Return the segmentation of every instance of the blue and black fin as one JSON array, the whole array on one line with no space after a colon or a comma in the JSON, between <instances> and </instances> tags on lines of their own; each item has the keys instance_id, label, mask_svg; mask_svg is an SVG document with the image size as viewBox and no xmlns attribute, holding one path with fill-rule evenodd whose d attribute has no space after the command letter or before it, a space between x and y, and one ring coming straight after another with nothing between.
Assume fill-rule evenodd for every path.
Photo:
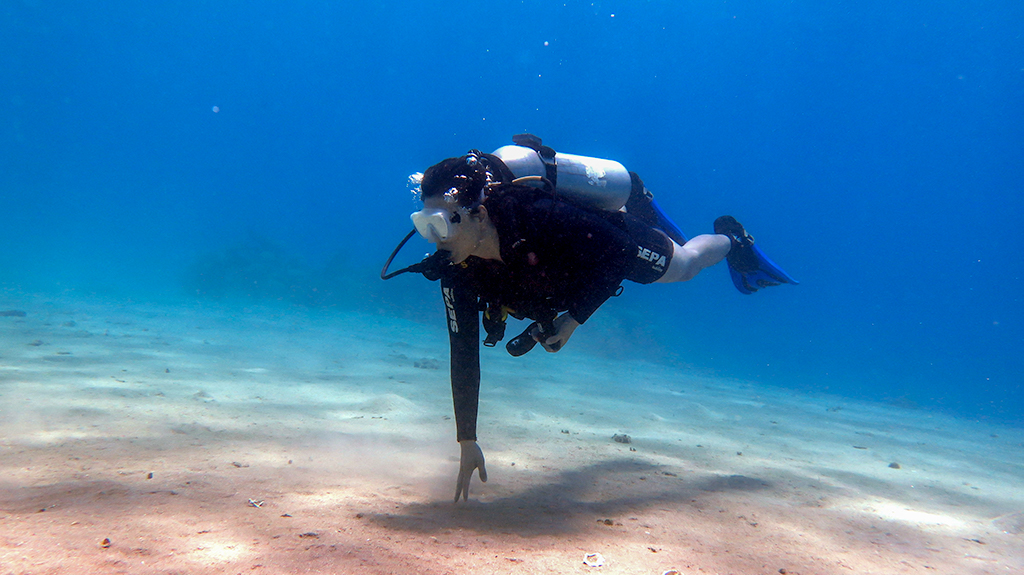
<instances>
[{"instance_id":1,"label":"blue and black fin","mask_svg":"<svg viewBox=\"0 0 1024 575\"><path fill-rule=\"evenodd\" d=\"M646 189L643 182L636 173L630 172L632 187L630 196L625 205L626 212L638 218L646 224L663 232L677 244L682 245L688 241L683 233L664 213L655 201L652 193Z\"/></svg>"},{"instance_id":2,"label":"blue and black fin","mask_svg":"<svg viewBox=\"0 0 1024 575\"><path fill-rule=\"evenodd\" d=\"M714 233L728 236L733 244L726 258L732 280L737 289L743 294L751 294L763 288L783 284L795 284L799 283L771 260L754 243L754 238L746 232L742 225L733 216L722 216L714 221Z\"/></svg>"}]
</instances>

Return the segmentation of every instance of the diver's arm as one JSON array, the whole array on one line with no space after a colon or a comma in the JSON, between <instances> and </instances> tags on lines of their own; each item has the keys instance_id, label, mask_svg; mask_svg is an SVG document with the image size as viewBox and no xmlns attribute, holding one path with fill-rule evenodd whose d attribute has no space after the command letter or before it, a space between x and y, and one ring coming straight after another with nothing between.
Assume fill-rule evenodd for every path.
<instances>
[{"instance_id":1,"label":"diver's arm","mask_svg":"<svg viewBox=\"0 0 1024 575\"><path fill-rule=\"evenodd\" d=\"M476 291L467 288L459 277L443 277L440 283L445 304L450 344L450 374L453 400L457 429L457 440L476 440L476 428L480 382L479 345L479 315Z\"/></svg>"},{"instance_id":2,"label":"diver's arm","mask_svg":"<svg viewBox=\"0 0 1024 575\"><path fill-rule=\"evenodd\" d=\"M463 278L457 275L442 278L441 287L446 309L451 353L450 371L457 430L457 438L460 444L460 470L457 482L455 501L468 499L470 481L474 471L479 470L480 481L487 482L487 475L482 451L476 442L476 432L480 379L479 352L479 315L476 292L467 286Z\"/></svg>"},{"instance_id":3,"label":"diver's arm","mask_svg":"<svg viewBox=\"0 0 1024 575\"><path fill-rule=\"evenodd\" d=\"M566 312L559 315L556 319L552 321L553 333L540 332L539 325L532 334L535 340L539 342L548 352L557 352L565 345L577 327L581 324L574 319L570 313Z\"/></svg>"}]
</instances>

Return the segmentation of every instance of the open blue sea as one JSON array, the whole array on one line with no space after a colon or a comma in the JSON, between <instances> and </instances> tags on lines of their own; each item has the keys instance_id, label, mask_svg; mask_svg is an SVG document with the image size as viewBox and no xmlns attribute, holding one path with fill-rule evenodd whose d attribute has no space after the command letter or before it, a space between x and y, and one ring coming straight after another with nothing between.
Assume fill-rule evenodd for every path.
<instances>
[{"instance_id":1,"label":"open blue sea","mask_svg":"<svg viewBox=\"0 0 1024 575\"><path fill-rule=\"evenodd\" d=\"M475 147L488 152L510 142L513 134L532 131L558 151L617 160L640 175L672 218L689 236L710 232L714 218L731 213L747 226L765 252L802 283L745 296L734 290L723 263L686 285L630 285L577 332L578 345L619 360L665 362L682 371L954 414L967 419L1024 425L1024 266L1020 230L1024 209L1024 4L1013 0L883 2L876 0L678 2L666 0L363 3L330 1L102 2L0 1L0 289L7 301L42 296L117 303L207 301L271 304L297 310L342 309L422 321L424 337L446 337L438 286L409 275L383 283L378 276L382 263L410 227L408 175ZM398 257L402 265L420 259L430 246L419 238Z\"/></svg>"}]
</instances>

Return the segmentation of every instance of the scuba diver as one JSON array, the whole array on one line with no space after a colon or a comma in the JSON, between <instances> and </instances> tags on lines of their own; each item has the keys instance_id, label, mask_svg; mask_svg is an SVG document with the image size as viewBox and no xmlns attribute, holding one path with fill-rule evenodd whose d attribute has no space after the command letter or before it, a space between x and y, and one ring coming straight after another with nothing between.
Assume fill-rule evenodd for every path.
<instances>
[{"instance_id":1,"label":"scuba diver","mask_svg":"<svg viewBox=\"0 0 1024 575\"><path fill-rule=\"evenodd\" d=\"M385 280L405 272L421 273L431 281L439 280L447 317L450 345L450 374L461 461L454 502L467 499L474 469L486 483L485 460L476 435L480 378L479 350L481 315L486 334L483 345L491 347L504 338L506 317L534 320L525 331L505 344L509 353L520 357L539 343L547 352L557 352L606 300L620 292L623 279L643 284L688 281L706 268L726 259L735 288L747 295L765 287L798 282L767 258L736 219L725 215L714 221L714 233L688 238L664 215L638 176L615 161L557 153L531 134L523 134L490 155L473 149L467 155L442 161L414 177L423 209L410 215L415 227L391 254L380 275ZM419 263L389 274L387 270L396 255L416 231L438 249Z\"/></svg>"}]
</instances>

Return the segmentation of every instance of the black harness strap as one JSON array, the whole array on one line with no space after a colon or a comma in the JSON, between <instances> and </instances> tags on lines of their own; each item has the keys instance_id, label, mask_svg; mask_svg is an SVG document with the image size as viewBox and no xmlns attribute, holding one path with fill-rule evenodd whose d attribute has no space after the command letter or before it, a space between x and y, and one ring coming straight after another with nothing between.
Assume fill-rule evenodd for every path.
<instances>
[{"instance_id":1,"label":"black harness strap","mask_svg":"<svg viewBox=\"0 0 1024 575\"><path fill-rule=\"evenodd\" d=\"M519 134L512 137L514 144L532 149L537 152L545 166L546 178L551 184L553 193L557 186L557 174L556 153L554 149L550 147L542 145L542 139L532 134Z\"/></svg>"}]
</instances>

